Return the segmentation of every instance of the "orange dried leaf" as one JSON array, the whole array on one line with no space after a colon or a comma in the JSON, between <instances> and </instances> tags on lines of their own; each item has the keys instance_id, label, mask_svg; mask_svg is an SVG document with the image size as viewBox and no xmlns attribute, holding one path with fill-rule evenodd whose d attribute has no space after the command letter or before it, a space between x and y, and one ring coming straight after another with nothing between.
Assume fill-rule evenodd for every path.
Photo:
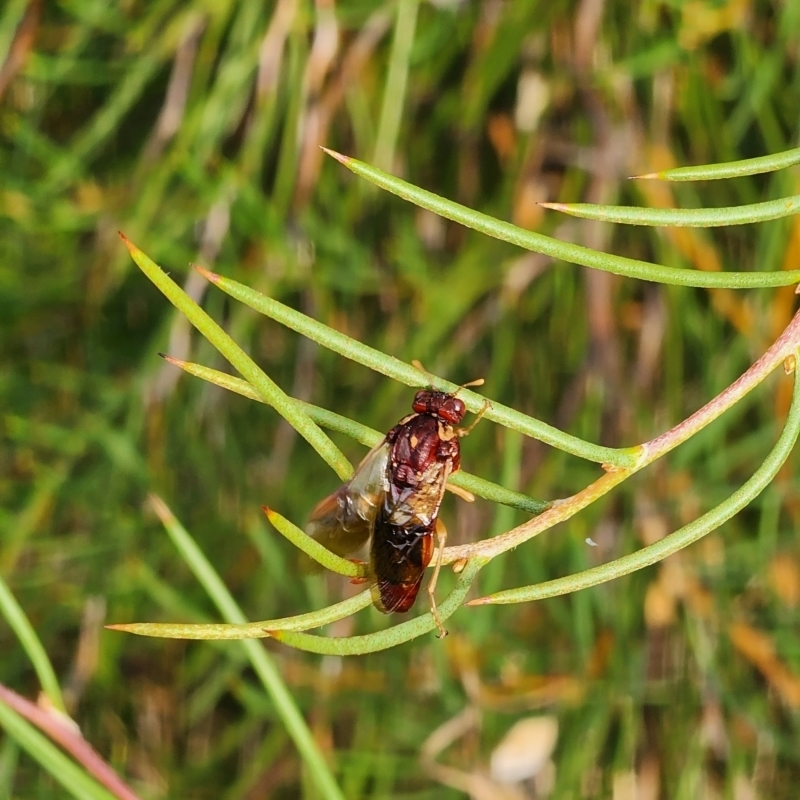
<instances>
[{"instance_id":1,"label":"orange dried leaf","mask_svg":"<svg viewBox=\"0 0 800 800\"><path fill-rule=\"evenodd\" d=\"M775 556L769 567L769 582L771 587L780 600L788 607L795 608L800 604L800 565L797 560L786 554Z\"/></svg>"},{"instance_id":2,"label":"orange dried leaf","mask_svg":"<svg viewBox=\"0 0 800 800\"><path fill-rule=\"evenodd\" d=\"M794 675L777 656L772 638L767 634L744 623L735 623L729 627L729 635L736 650L759 671L787 705L793 708L800 708L800 676Z\"/></svg>"},{"instance_id":3,"label":"orange dried leaf","mask_svg":"<svg viewBox=\"0 0 800 800\"><path fill-rule=\"evenodd\" d=\"M648 628L665 628L674 625L677 616L677 612L675 596L666 590L661 580L657 579L648 586L645 597L644 608L644 614L645 622Z\"/></svg>"}]
</instances>

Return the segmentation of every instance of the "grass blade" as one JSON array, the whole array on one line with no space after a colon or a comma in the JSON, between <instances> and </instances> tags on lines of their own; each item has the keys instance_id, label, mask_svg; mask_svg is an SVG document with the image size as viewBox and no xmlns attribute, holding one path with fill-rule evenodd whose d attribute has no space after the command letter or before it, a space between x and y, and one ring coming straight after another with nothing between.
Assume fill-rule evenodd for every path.
<instances>
[{"instance_id":1,"label":"grass blade","mask_svg":"<svg viewBox=\"0 0 800 800\"><path fill-rule=\"evenodd\" d=\"M67 715L59 683L47 654L40 640L20 605L0 575L0 611L19 640L35 671L43 690L55 708L63 714Z\"/></svg>"},{"instance_id":2,"label":"grass blade","mask_svg":"<svg viewBox=\"0 0 800 800\"><path fill-rule=\"evenodd\" d=\"M77 725L68 717L52 709L47 709L14 692L5 686L0 685L0 702L48 737L50 741L58 745L69 753L76 762L81 765L86 772L120 800L139 800L138 796L119 776L82 735Z\"/></svg>"},{"instance_id":3,"label":"grass blade","mask_svg":"<svg viewBox=\"0 0 800 800\"><path fill-rule=\"evenodd\" d=\"M277 712L306 764L321 795L328 800L345 800L306 723L273 660L260 644L252 640L243 640L242 644L255 671L273 702ZM215 570L189 534L159 497L151 495L151 503L174 544L223 617L230 623L245 624L246 619Z\"/></svg>"},{"instance_id":4,"label":"grass blade","mask_svg":"<svg viewBox=\"0 0 800 800\"><path fill-rule=\"evenodd\" d=\"M79 800L114 800L115 796L105 789L69 758L32 725L7 706L4 702L0 702L0 723L10 738L14 740L62 786L73 796Z\"/></svg>"},{"instance_id":5,"label":"grass blade","mask_svg":"<svg viewBox=\"0 0 800 800\"><path fill-rule=\"evenodd\" d=\"M373 160L376 164L385 169L391 168L399 132L405 100L411 50L413 43L420 0L400 0L397 6L394 36L388 73L386 80Z\"/></svg>"}]
</instances>

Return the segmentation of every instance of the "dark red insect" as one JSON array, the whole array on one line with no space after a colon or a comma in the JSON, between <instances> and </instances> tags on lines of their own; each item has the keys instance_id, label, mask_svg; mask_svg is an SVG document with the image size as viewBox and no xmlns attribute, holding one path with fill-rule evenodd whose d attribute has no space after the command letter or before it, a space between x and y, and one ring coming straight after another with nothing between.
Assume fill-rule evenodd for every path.
<instances>
[{"instance_id":1,"label":"dark red insect","mask_svg":"<svg viewBox=\"0 0 800 800\"><path fill-rule=\"evenodd\" d=\"M317 505L311 514L307 532L335 553L345 555L354 551L370 538L370 573L374 605L383 613L408 612L416 599L424 573L434 553L434 532L438 538L439 552L443 550L446 532L438 516L448 477L460 468L460 437L469 432L482 414L467 429L457 428L466 413L465 403L453 394L428 389L417 392L413 404L414 413L402 419L362 461L351 480ZM429 586L434 614L441 631L433 597L439 563ZM458 492L469 499L470 494Z\"/></svg>"}]
</instances>

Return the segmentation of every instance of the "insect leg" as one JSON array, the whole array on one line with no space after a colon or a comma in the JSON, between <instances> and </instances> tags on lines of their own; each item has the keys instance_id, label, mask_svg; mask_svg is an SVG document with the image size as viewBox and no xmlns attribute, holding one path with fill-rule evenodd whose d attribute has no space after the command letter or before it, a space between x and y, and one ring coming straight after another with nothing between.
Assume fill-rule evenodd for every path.
<instances>
[{"instance_id":1,"label":"insect leg","mask_svg":"<svg viewBox=\"0 0 800 800\"><path fill-rule=\"evenodd\" d=\"M485 399L483 406L469 426L465 428L460 428L456 430L457 436L462 437L468 435L475 427L491 405L489 401Z\"/></svg>"},{"instance_id":2,"label":"insect leg","mask_svg":"<svg viewBox=\"0 0 800 800\"><path fill-rule=\"evenodd\" d=\"M438 614L435 597L435 591L442 564L444 548L447 536L447 532L445 527L441 520L437 519L436 524L437 548L437 558L432 577L427 589L430 598L431 608L431 612L433 616L437 627L439 631L438 638L443 638L447 635L447 631L443 626Z\"/></svg>"},{"instance_id":3,"label":"insect leg","mask_svg":"<svg viewBox=\"0 0 800 800\"><path fill-rule=\"evenodd\" d=\"M453 494L465 501L471 503L475 501L475 496L467 490L449 483L444 487Z\"/></svg>"}]
</instances>

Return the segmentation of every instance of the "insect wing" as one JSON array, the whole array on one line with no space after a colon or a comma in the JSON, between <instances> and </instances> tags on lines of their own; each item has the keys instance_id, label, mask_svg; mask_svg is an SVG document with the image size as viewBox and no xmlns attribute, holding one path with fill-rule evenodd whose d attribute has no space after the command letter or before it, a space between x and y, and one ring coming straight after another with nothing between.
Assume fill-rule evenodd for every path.
<instances>
[{"instance_id":1,"label":"insect wing","mask_svg":"<svg viewBox=\"0 0 800 800\"><path fill-rule=\"evenodd\" d=\"M388 469L388 489L381 509L376 517L370 550L370 568L375 581L372 593L374 606L385 613L404 612L411 608L419 591L422 579L433 554L433 535L448 476L459 464L457 439L444 439L440 423L427 415L419 414L400 423L393 436Z\"/></svg>"},{"instance_id":2,"label":"insect wing","mask_svg":"<svg viewBox=\"0 0 800 800\"><path fill-rule=\"evenodd\" d=\"M389 454L389 444L383 442L368 453L358 466L352 479L321 501L312 511L305 531L317 541L336 554L343 556L353 552L363 545L370 536L379 510L383 504L387 488L387 466Z\"/></svg>"},{"instance_id":3,"label":"insect wing","mask_svg":"<svg viewBox=\"0 0 800 800\"><path fill-rule=\"evenodd\" d=\"M417 486L399 491L391 485L386 499L387 515L393 524L407 528L418 527L430 528L435 522L442 501L446 484L452 470L450 461L441 462L433 461L427 467L421 477Z\"/></svg>"},{"instance_id":4,"label":"insect wing","mask_svg":"<svg viewBox=\"0 0 800 800\"><path fill-rule=\"evenodd\" d=\"M433 536L429 529L408 530L386 523L381 513L376 520L376 526L371 545L370 561L375 580L372 590L373 603L382 613L407 612L412 606L418 593L424 574L433 554Z\"/></svg>"},{"instance_id":5,"label":"insect wing","mask_svg":"<svg viewBox=\"0 0 800 800\"><path fill-rule=\"evenodd\" d=\"M431 465L428 471L435 473L437 480L422 481L414 491L406 490L400 493L390 490L385 497L384 505L376 518L370 551L370 568L375 580L372 590L373 603L382 613L406 612L413 606L425 572L433 553L433 531L442 497L444 484L450 472L449 463Z\"/></svg>"}]
</instances>

